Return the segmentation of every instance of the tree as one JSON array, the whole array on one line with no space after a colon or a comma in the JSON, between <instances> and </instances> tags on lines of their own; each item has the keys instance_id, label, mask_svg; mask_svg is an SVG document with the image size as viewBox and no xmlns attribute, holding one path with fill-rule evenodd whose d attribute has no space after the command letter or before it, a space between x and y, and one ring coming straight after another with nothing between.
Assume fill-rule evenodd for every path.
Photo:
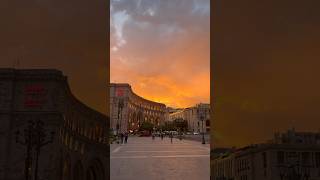
<instances>
[{"instance_id":1,"label":"tree","mask_svg":"<svg viewBox=\"0 0 320 180\"><path fill-rule=\"evenodd\" d=\"M182 119L182 118L178 119L175 119L173 122L175 128L180 130L181 131L187 131L188 127L188 125L187 121Z\"/></svg>"},{"instance_id":2,"label":"tree","mask_svg":"<svg viewBox=\"0 0 320 180\"><path fill-rule=\"evenodd\" d=\"M173 122L164 122L166 123L159 128L162 129L164 131L172 131L176 130L176 129Z\"/></svg>"},{"instance_id":3,"label":"tree","mask_svg":"<svg viewBox=\"0 0 320 180\"><path fill-rule=\"evenodd\" d=\"M154 125L151 123L146 121L142 123L139 129L141 131L147 131L151 132L153 129Z\"/></svg>"}]
</instances>

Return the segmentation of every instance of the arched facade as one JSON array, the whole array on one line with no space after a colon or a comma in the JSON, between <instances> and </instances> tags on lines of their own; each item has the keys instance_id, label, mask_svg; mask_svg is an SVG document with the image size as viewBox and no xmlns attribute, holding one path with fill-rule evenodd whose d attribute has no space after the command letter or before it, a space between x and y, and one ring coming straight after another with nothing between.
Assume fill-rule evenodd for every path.
<instances>
[{"instance_id":1,"label":"arched facade","mask_svg":"<svg viewBox=\"0 0 320 180\"><path fill-rule=\"evenodd\" d=\"M89 165L86 171L86 180L105 180L106 178L105 170L104 169L103 165L101 161L97 159L96 159L92 161Z\"/></svg>"},{"instance_id":2,"label":"arched facade","mask_svg":"<svg viewBox=\"0 0 320 180\"><path fill-rule=\"evenodd\" d=\"M154 102L143 98L133 92L131 86L128 84L116 84L112 83L110 86L110 110L111 128L116 130L118 126L120 131L125 132L132 130L133 131L138 129L144 121L150 122L156 126L159 126L164 123L165 119L166 109L166 105L161 103Z\"/></svg>"},{"instance_id":3,"label":"arched facade","mask_svg":"<svg viewBox=\"0 0 320 180\"><path fill-rule=\"evenodd\" d=\"M6 141L3 143L0 135L0 157L7 157L0 161L0 179L8 179L12 180L25 179L26 146L16 142L14 137L10 138L8 137L18 130L22 132L28 128L28 121L34 122L40 120L44 126L44 138L48 139L52 133L54 138L45 146L41 147L41 152L39 156L38 175L40 179L53 180L86 180L87 172L91 173L88 178L102 180L109 171L109 153L107 118L106 116L92 109L81 102L73 95L68 85L67 78L59 70L28 70L0 69L0 88L6 90L6 96L12 98L7 100L8 105L0 106L0 120L5 124L11 124L11 129L6 126L0 126L0 130L6 137ZM34 177L34 164L35 154L33 151L30 155L32 159L32 164L29 168L31 173L31 177Z\"/></svg>"},{"instance_id":4,"label":"arched facade","mask_svg":"<svg viewBox=\"0 0 320 180\"><path fill-rule=\"evenodd\" d=\"M83 165L81 161L79 159L75 164L73 168L73 180L85 180L85 174Z\"/></svg>"}]
</instances>

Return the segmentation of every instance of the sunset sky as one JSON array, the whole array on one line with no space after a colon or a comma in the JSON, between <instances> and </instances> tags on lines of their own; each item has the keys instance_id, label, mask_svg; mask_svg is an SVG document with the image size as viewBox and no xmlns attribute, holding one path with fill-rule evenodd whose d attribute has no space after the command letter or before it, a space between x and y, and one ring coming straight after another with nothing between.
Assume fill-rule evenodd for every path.
<instances>
[{"instance_id":1,"label":"sunset sky","mask_svg":"<svg viewBox=\"0 0 320 180\"><path fill-rule=\"evenodd\" d=\"M320 13L319 9L320 1L316 0L301 1L297 0L269 0L265 1L247 0L229 0L225 1L213 1L213 45L212 43L214 63L212 67L214 91L213 100L215 114L213 118L215 142L218 146L243 146L252 143L261 143L273 137L274 132L294 128L298 131L308 131L319 132L320 126L320 85L319 81L320 73Z\"/></svg>"},{"instance_id":2,"label":"sunset sky","mask_svg":"<svg viewBox=\"0 0 320 180\"><path fill-rule=\"evenodd\" d=\"M22 1L18 0L10 0L8 1L0 1L0 7L6 7L1 10L0 22L2 23L0 30L0 68L52 68L61 70L68 78L71 89L74 95L87 105L103 113L107 113L106 97L106 89L108 69L107 68L107 32L108 14L106 9L107 1L103 0L94 1L90 0L45 0L41 1L37 0ZM14 65L18 58L20 60L19 67Z\"/></svg>"},{"instance_id":3,"label":"sunset sky","mask_svg":"<svg viewBox=\"0 0 320 180\"><path fill-rule=\"evenodd\" d=\"M120 83L129 83L137 94L145 98L155 101L160 102L172 107L188 107L200 102L209 103L210 95L210 0L111 0L111 40L110 45L111 56L110 60L111 72L110 78L111 82Z\"/></svg>"}]
</instances>

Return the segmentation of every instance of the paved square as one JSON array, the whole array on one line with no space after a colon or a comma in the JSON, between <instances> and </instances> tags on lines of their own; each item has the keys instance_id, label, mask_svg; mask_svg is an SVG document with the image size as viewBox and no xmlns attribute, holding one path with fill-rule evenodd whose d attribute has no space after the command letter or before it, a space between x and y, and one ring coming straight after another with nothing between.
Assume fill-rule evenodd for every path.
<instances>
[{"instance_id":1,"label":"paved square","mask_svg":"<svg viewBox=\"0 0 320 180\"><path fill-rule=\"evenodd\" d=\"M111 155L111 180L190 180L210 180L210 148L209 144L203 145L199 142L195 141L173 139L173 143L171 144L169 137L162 140L158 137L154 140L150 137L129 137L128 144L120 145L116 144L112 144L110 149Z\"/></svg>"}]
</instances>

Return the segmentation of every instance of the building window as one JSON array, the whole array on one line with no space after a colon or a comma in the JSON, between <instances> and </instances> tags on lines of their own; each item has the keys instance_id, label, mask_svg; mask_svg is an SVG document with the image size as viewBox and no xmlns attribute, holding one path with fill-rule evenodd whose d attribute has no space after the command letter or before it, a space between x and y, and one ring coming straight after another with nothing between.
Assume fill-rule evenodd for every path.
<instances>
[{"instance_id":1,"label":"building window","mask_svg":"<svg viewBox=\"0 0 320 180\"><path fill-rule=\"evenodd\" d=\"M278 151L277 154L277 158L278 164L284 164L284 152L282 151Z\"/></svg>"},{"instance_id":2,"label":"building window","mask_svg":"<svg viewBox=\"0 0 320 180\"><path fill-rule=\"evenodd\" d=\"M210 120L206 120L206 125L207 127L210 126Z\"/></svg>"},{"instance_id":3,"label":"building window","mask_svg":"<svg viewBox=\"0 0 320 180\"><path fill-rule=\"evenodd\" d=\"M315 155L315 162L316 168L319 168L320 166L320 152L316 152Z\"/></svg>"},{"instance_id":4,"label":"building window","mask_svg":"<svg viewBox=\"0 0 320 180\"><path fill-rule=\"evenodd\" d=\"M310 153L308 152L302 152L301 156L302 160L302 164L305 165L310 165Z\"/></svg>"},{"instance_id":5,"label":"building window","mask_svg":"<svg viewBox=\"0 0 320 180\"><path fill-rule=\"evenodd\" d=\"M266 168L267 168L267 156L266 152L263 152L262 155L263 163L263 167Z\"/></svg>"}]
</instances>

